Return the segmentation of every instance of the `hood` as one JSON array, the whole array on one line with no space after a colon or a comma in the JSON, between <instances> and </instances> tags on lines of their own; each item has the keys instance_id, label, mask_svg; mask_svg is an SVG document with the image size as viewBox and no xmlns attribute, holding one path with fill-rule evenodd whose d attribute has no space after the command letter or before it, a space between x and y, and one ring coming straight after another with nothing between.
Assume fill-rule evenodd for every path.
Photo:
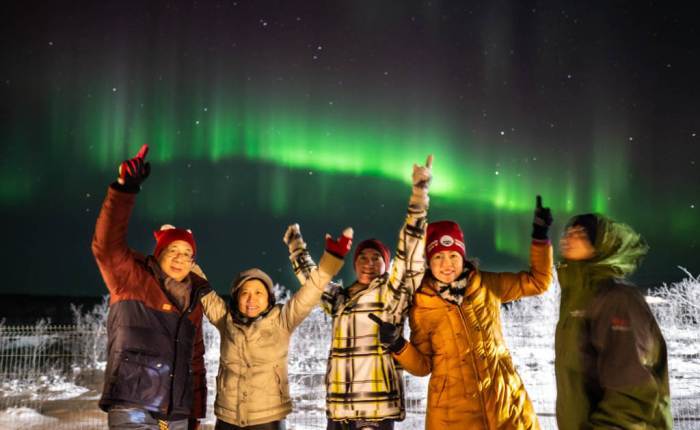
<instances>
[{"instance_id":1,"label":"hood","mask_svg":"<svg viewBox=\"0 0 700 430\"><path fill-rule=\"evenodd\" d=\"M229 303L229 307L234 318L238 322L248 325L268 314L275 305L275 298L272 279L263 271L257 268L253 268L240 272L234 279L231 284ZM261 281L264 285L268 293L268 308L255 318L252 319L242 314L238 309L238 302L237 298L240 287L247 281L252 279L256 279Z\"/></svg>"}]
</instances>

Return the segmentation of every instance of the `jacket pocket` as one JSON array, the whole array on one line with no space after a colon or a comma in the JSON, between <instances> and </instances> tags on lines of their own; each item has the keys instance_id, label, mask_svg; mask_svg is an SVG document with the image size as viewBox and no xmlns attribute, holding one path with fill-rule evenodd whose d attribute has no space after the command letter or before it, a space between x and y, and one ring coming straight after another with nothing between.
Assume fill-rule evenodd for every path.
<instances>
[{"instance_id":1,"label":"jacket pocket","mask_svg":"<svg viewBox=\"0 0 700 430\"><path fill-rule=\"evenodd\" d=\"M441 375L431 377L429 382L428 405L430 407L440 407L441 402L445 404L445 398L446 394L445 392L447 381L447 376Z\"/></svg>"},{"instance_id":2,"label":"jacket pocket","mask_svg":"<svg viewBox=\"0 0 700 430\"><path fill-rule=\"evenodd\" d=\"M282 402L286 402L289 398L288 377L283 370L279 365L274 365L274 372L279 394Z\"/></svg>"},{"instance_id":3,"label":"jacket pocket","mask_svg":"<svg viewBox=\"0 0 700 430\"><path fill-rule=\"evenodd\" d=\"M135 402L140 404L159 405L164 401L164 396L162 386L169 376L171 366L162 362L157 354L140 350L123 350L118 357L119 363L115 373L115 383L112 389L112 397Z\"/></svg>"},{"instance_id":4,"label":"jacket pocket","mask_svg":"<svg viewBox=\"0 0 700 430\"><path fill-rule=\"evenodd\" d=\"M180 405L189 408L193 401L194 389L193 391L194 377L191 368L187 372L186 382L182 388L182 392L180 400Z\"/></svg>"}]
</instances>

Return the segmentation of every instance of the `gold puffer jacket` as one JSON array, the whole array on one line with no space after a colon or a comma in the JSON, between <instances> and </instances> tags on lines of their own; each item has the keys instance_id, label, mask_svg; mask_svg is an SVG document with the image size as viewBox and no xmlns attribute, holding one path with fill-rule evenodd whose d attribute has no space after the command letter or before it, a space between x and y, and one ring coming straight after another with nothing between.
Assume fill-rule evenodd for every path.
<instances>
[{"instance_id":1,"label":"gold puffer jacket","mask_svg":"<svg viewBox=\"0 0 700 430\"><path fill-rule=\"evenodd\" d=\"M500 320L500 304L528 296L540 294L547 290L552 280L552 248L550 244L533 242L530 255L531 267L530 272L510 273L483 272L473 268L468 276L460 281L466 284L464 298L459 306L444 299L433 287L432 277L426 276L415 296L410 314L411 340L395 357L406 370L415 375L422 376L430 374L426 426L427 430L470 429L507 429L511 430L540 429L537 417L523 384L513 365L511 357L503 338Z\"/></svg>"}]
</instances>

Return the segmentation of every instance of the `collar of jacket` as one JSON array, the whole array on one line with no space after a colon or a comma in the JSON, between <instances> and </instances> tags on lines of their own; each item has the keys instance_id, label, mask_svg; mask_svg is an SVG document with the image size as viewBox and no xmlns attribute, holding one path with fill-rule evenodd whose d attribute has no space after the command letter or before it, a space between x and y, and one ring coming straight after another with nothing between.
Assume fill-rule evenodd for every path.
<instances>
[{"instance_id":1,"label":"collar of jacket","mask_svg":"<svg viewBox=\"0 0 700 430\"><path fill-rule=\"evenodd\" d=\"M345 297L342 305L338 307L336 314L341 314L344 310L348 308L352 308L362 296L378 288L385 283L388 277L388 273L384 273L371 281L367 286L367 287L350 296L349 292L349 288L357 282L354 282L350 287L342 289L341 292Z\"/></svg>"},{"instance_id":2,"label":"collar of jacket","mask_svg":"<svg viewBox=\"0 0 700 430\"><path fill-rule=\"evenodd\" d=\"M274 308L274 304L269 305L268 308L261 313L257 317L251 318L246 316L240 312L237 305L233 303L232 298L229 301L229 310L232 317L235 323L247 326L251 325L255 322L264 319L270 312Z\"/></svg>"},{"instance_id":3,"label":"collar of jacket","mask_svg":"<svg viewBox=\"0 0 700 430\"><path fill-rule=\"evenodd\" d=\"M429 269L426 272L425 283L429 289L434 295L438 295L446 301L455 305L460 306L464 298L474 293L478 287L480 275L474 266L469 262L465 262L464 269L458 278L449 284L441 282L435 278Z\"/></svg>"},{"instance_id":4,"label":"collar of jacket","mask_svg":"<svg viewBox=\"0 0 700 430\"><path fill-rule=\"evenodd\" d=\"M187 276L184 280L178 283L190 288L190 295L189 306L185 311L188 313L193 311L195 307L199 304L199 300L195 299L199 296L199 289L210 286L208 281L192 272ZM150 255L144 258L144 263L147 268L157 280L161 288L163 289L167 279L171 282L178 282L173 279L168 277L162 270L157 260L154 256Z\"/></svg>"}]
</instances>

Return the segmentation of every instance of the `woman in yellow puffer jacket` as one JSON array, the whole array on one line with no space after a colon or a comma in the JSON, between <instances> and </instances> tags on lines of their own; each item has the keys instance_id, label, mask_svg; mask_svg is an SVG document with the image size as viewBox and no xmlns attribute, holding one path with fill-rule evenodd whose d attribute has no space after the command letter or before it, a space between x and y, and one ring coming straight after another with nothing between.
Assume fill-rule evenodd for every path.
<instances>
[{"instance_id":1,"label":"woman in yellow puffer jacket","mask_svg":"<svg viewBox=\"0 0 700 430\"><path fill-rule=\"evenodd\" d=\"M517 273L497 273L481 271L465 260L466 251L462 231L456 223L449 221L431 223L428 227L426 250L430 268L416 293L410 315L411 339L407 343L401 336L398 328L392 324L379 321L381 341L392 351L395 358L409 372L418 376L431 375L429 383L426 428L430 430L471 429L540 429L537 417L522 381L514 368L510 354L504 342L500 320L500 305L526 296L541 294L549 287L552 277L552 248L546 234L552 219L549 209L541 207L541 200L538 195L532 243L530 250L530 270Z\"/></svg>"}]
</instances>

